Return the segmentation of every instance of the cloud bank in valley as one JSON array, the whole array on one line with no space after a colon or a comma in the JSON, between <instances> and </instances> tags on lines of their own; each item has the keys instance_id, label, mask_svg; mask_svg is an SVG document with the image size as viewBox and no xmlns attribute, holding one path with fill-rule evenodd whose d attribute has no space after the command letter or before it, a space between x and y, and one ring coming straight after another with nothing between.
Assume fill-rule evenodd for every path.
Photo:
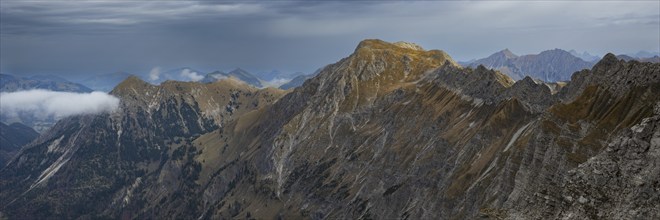
<instances>
[{"instance_id":1,"label":"cloud bank in valley","mask_svg":"<svg viewBox=\"0 0 660 220\"><path fill-rule=\"evenodd\" d=\"M38 118L46 118L51 117L60 118L68 116L84 114L94 114L114 111L118 108L120 100L118 98L103 92L82 93L62 92L43 90L29 90L6 93L0 93L0 113L6 116L14 116L18 114L32 114Z\"/></svg>"},{"instance_id":2,"label":"cloud bank in valley","mask_svg":"<svg viewBox=\"0 0 660 220\"><path fill-rule=\"evenodd\" d=\"M265 86L263 87L270 87L277 88L282 85L291 81L291 79L277 78L275 78L269 81L264 81L261 83Z\"/></svg>"},{"instance_id":3,"label":"cloud bank in valley","mask_svg":"<svg viewBox=\"0 0 660 220\"><path fill-rule=\"evenodd\" d=\"M188 69L184 69L180 74L183 78L189 79L196 82L201 80L205 77L204 76L199 74L196 72L192 71Z\"/></svg>"}]
</instances>

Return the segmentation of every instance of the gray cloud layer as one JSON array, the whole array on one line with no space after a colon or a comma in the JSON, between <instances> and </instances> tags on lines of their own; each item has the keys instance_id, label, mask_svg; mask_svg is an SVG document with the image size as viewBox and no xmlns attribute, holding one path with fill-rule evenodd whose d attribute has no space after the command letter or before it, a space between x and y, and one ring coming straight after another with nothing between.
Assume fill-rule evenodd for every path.
<instances>
[{"instance_id":1,"label":"gray cloud layer","mask_svg":"<svg viewBox=\"0 0 660 220\"><path fill-rule=\"evenodd\" d=\"M660 51L660 1L442 1L382 2L256 2L160 1L0 1L0 70L14 73L33 72L80 74L94 72L110 72L120 70L149 72L152 67L159 66L165 69L183 66L191 66L207 70L241 67L256 71L274 69L311 72L350 53L361 39L378 38L391 41L413 41L427 48L444 49L458 60L483 57L506 47L519 54L536 53L544 49L561 48L603 54L607 52L624 53L641 50Z\"/></svg>"},{"instance_id":2,"label":"gray cloud layer","mask_svg":"<svg viewBox=\"0 0 660 220\"><path fill-rule=\"evenodd\" d=\"M9 117L13 117L19 114L33 114L36 118L43 119L53 116L56 118L60 118L73 115L88 114L93 114L107 112L111 112L118 108L119 103L119 99L111 95L102 92L82 93L60 92L44 90L30 90L7 93L0 93L0 113Z\"/></svg>"}]
</instances>

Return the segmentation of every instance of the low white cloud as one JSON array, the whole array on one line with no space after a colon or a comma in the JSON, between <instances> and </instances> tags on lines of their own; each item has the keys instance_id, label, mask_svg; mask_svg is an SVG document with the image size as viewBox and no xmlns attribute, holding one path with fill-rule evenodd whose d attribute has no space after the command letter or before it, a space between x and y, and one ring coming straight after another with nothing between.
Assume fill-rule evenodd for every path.
<instances>
[{"instance_id":1,"label":"low white cloud","mask_svg":"<svg viewBox=\"0 0 660 220\"><path fill-rule=\"evenodd\" d=\"M199 74L196 72L192 71L188 69L184 69L180 74L182 77L187 78L188 78L193 81L199 81L203 79L204 77L204 76Z\"/></svg>"},{"instance_id":2,"label":"low white cloud","mask_svg":"<svg viewBox=\"0 0 660 220\"><path fill-rule=\"evenodd\" d=\"M212 77L216 80L214 81L224 80L222 79L227 79L228 77L224 75L218 74L214 74L210 76Z\"/></svg>"},{"instance_id":3,"label":"low white cloud","mask_svg":"<svg viewBox=\"0 0 660 220\"><path fill-rule=\"evenodd\" d=\"M151 81L155 81L160 79L160 67L156 67L152 68L149 74L149 78Z\"/></svg>"},{"instance_id":4,"label":"low white cloud","mask_svg":"<svg viewBox=\"0 0 660 220\"><path fill-rule=\"evenodd\" d=\"M263 81L262 83L263 87L270 87L277 88L282 85L291 81L291 79L275 78L269 81Z\"/></svg>"},{"instance_id":5,"label":"low white cloud","mask_svg":"<svg viewBox=\"0 0 660 220\"><path fill-rule=\"evenodd\" d=\"M6 93L0 93L0 114L11 117L21 114L32 114L37 118L44 119L50 117L60 118L68 116L84 114L94 114L114 111L118 108L120 100L113 96L103 92L82 93L62 92L43 90L29 90Z\"/></svg>"}]
</instances>

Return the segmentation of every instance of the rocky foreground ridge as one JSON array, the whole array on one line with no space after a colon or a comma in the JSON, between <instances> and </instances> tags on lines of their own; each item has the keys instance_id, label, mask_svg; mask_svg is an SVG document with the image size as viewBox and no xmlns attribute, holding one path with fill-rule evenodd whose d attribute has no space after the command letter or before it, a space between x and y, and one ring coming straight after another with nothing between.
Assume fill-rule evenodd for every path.
<instances>
[{"instance_id":1,"label":"rocky foreground ridge","mask_svg":"<svg viewBox=\"0 0 660 220\"><path fill-rule=\"evenodd\" d=\"M481 67L463 69L442 50L425 50L413 44L366 40L359 44L353 54L322 69L318 75L287 94L275 89L258 90L227 81L207 85L173 82L155 87L131 77L112 91L122 99L121 110L112 114L69 117L20 152L0 173L0 211L11 218L191 218L206 219L229 218L339 218L344 219L367 218L459 219L472 218L659 218L657 200L660 189L657 180L658 118L660 114L660 64L623 61L608 53L593 69L577 72L566 86L552 86L526 78L516 81L501 73Z\"/></svg>"}]
</instances>

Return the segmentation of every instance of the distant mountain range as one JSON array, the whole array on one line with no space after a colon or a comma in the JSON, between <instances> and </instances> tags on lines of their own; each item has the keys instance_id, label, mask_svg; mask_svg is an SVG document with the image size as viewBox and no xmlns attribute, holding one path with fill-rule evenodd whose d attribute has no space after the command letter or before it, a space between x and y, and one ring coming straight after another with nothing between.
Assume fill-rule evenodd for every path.
<instances>
[{"instance_id":1,"label":"distant mountain range","mask_svg":"<svg viewBox=\"0 0 660 220\"><path fill-rule=\"evenodd\" d=\"M241 68L237 68L227 73L220 71L215 71L206 75L201 81L204 82L214 82L218 80L231 77L235 78L255 87L259 88L263 87L262 80L257 77L249 72Z\"/></svg>"},{"instance_id":2,"label":"distant mountain range","mask_svg":"<svg viewBox=\"0 0 660 220\"><path fill-rule=\"evenodd\" d=\"M126 72L120 71L111 73L94 75L72 82L63 78L51 75L47 75L27 77L20 77L4 74L0 74L0 89L4 92L8 92L20 90L37 89L35 88L57 91L84 92L99 91L109 92L118 84L133 74ZM198 81L204 83L208 83L217 81L221 79L232 77L255 87L260 88L267 86L273 86L272 81L290 81L299 76L294 83L288 83L285 87L289 88L299 86L304 80L298 83L297 81L303 79L305 74L301 72L296 72L286 73L276 70L267 73L263 73L258 76L248 71L241 68L237 68L228 72L216 71L207 74L201 71L188 67L181 67L158 73L156 79L150 79L150 75L137 75L150 83L159 84L169 80L176 81ZM262 76L266 78L258 77Z\"/></svg>"},{"instance_id":3,"label":"distant mountain range","mask_svg":"<svg viewBox=\"0 0 660 220\"><path fill-rule=\"evenodd\" d=\"M537 54L533 54L518 56L506 48L485 58L472 60L464 62L460 62L461 65L475 68L481 64L487 68L498 70L506 74L515 80L519 80L527 76L549 82L567 81L571 79L572 74L583 69L589 69L599 61L601 57L585 52L580 53L574 50L567 51L560 49L547 50ZM657 53L643 51L634 54L618 55L617 57L626 61L635 60L643 62L660 62L660 58Z\"/></svg>"},{"instance_id":4,"label":"distant mountain range","mask_svg":"<svg viewBox=\"0 0 660 220\"><path fill-rule=\"evenodd\" d=\"M5 74L0 74L0 92L11 92L23 90L40 89L56 91L81 92L91 92L91 89L81 84L77 83L71 82L63 78L51 75L40 75L28 77L24 77L16 76Z\"/></svg>"},{"instance_id":5,"label":"distant mountain range","mask_svg":"<svg viewBox=\"0 0 660 220\"><path fill-rule=\"evenodd\" d=\"M639 59L650 58L660 56L660 52L655 52L643 51L639 51L639 52L632 54L625 54L631 57L637 58Z\"/></svg>"},{"instance_id":6,"label":"distant mountain range","mask_svg":"<svg viewBox=\"0 0 660 220\"><path fill-rule=\"evenodd\" d=\"M585 51L581 53L578 53L578 52L574 50L570 50L569 52L570 54L583 60L589 62L593 62L598 61L601 57L594 55L591 54Z\"/></svg>"},{"instance_id":7,"label":"distant mountain range","mask_svg":"<svg viewBox=\"0 0 660 220\"><path fill-rule=\"evenodd\" d=\"M577 71L584 69L590 69L595 63L585 61L577 57L566 51L560 49L556 49L544 51L538 54L534 54L519 56L506 49L485 58L476 60L467 65L473 68L482 65L489 68L498 70L506 74L515 80L519 80L527 76L549 82L566 81L570 80L572 74Z\"/></svg>"},{"instance_id":8,"label":"distant mountain range","mask_svg":"<svg viewBox=\"0 0 660 220\"><path fill-rule=\"evenodd\" d=\"M642 62L646 62L659 63L660 61L660 56L646 57L641 58L639 57L633 57L629 55L617 55L616 57L623 60L628 61L634 60Z\"/></svg>"},{"instance_id":9,"label":"distant mountain range","mask_svg":"<svg viewBox=\"0 0 660 220\"><path fill-rule=\"evenodd\" d=\"M82 79L79 83L87 86L97 91L101 91L108 92L111 90L122 81L131 75L130 73L120 71L111 73L95 75Z\"/></svg>"}]
</instances>

